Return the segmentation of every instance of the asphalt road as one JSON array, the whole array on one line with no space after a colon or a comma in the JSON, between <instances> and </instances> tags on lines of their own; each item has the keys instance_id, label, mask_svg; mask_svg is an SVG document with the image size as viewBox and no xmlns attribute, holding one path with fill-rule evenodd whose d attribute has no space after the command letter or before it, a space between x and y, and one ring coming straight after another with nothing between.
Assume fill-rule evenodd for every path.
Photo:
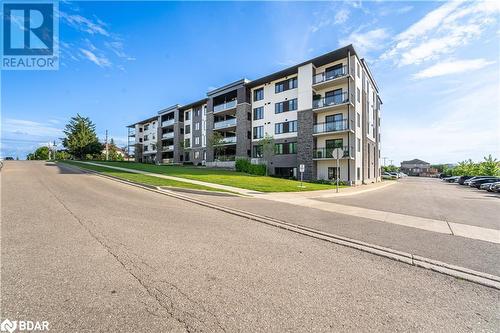
<instances>
[{"instance_id":1,"label":"asphalt road","mask_svg":"<svg viewBox=\"0 0 500 333\"><path fill-rule=\"evenodd\" d=\"M78 173L40 162L7 162L2 171L1 280L1 317L13 320L49 320L51 332L192 332L203 331L207 332L358 331L497 331L500 324L498 309L500 293L496 290L273 227L91 175Z\"/></svg>"},{"instance_id":2,"label":"asphalt road","mask_svg":"<svg viewBox=\"0 0 500 333\"><path fill-rule=\"evenodd\" d=\"M407 177L399 180L397 186L389 186L376 191L363 193L355 196L349 196L336 198L320 199L322 201L331 202L409 215L449 221L492 229L500 230L500 221L498 217L500 210L500 194L485 191L452 183L447 183L435 178Z\"/></svg>"}]
</instances>

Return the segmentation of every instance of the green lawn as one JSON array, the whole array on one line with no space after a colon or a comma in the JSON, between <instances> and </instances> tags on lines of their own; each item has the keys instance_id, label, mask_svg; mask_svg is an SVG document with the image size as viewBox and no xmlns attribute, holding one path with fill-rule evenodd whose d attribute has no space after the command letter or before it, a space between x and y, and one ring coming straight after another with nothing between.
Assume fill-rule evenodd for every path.
<instances>
[{"instance_id":1,"label":"green lawn","mask_svg":"<svg viewBox=\"0 0 500 333\"><path fill-rule=\"evenodd\" d=\"M229 192L222 190L213 188L206 186L189 183L180 181L172 180L145 175L117 170L114 170L109 168L86 164L70 161L61 161L60 163L64 163L76 166L80 168L87 169L95 171L111 176L134 182L143 184L148 185L183 188L199 190L213 191L224 192Z\"/></svg>"},{"instance_id":2,"label":"green lawn","mask_svg":"<svg viewBox=\"0 0 500 333\"><path fill-rule=\"evenodd\" d=\"M277 178L264 176L257 176L234 171L214 169L199 167L157 165L129 162L115 162L95 161L96 163L133 169L179 177L235 187L264 192L283 192L306 191L334 189L335 185L317 184L304 182L304 187L300 188L300 182L298 181Z\"/></svg>"}]
</instances>

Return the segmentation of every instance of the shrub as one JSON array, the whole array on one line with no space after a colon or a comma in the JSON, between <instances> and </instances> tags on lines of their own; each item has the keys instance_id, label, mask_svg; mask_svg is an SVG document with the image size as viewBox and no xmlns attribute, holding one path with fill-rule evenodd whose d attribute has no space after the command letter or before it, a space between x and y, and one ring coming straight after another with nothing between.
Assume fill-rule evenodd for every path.
<instances>
[{"instance_id":1,"label":"shrub","mask_svg":"<svg viewBox=\"0 0 500 333\"><path fill-rule=\"evenodd\" d=\"M245 159L236 159L235 166L236 171L240 172L249 173L247 174L261 175L261 176L266 174L266 166L262 164L252 164L249 160Z\"/></svg>"}]
</instances>

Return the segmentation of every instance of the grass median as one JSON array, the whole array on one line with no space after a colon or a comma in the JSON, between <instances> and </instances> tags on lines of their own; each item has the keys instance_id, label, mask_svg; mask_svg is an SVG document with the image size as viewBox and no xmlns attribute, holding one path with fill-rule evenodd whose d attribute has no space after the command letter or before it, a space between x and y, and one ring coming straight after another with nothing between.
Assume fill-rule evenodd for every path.
<instances>
[{"instance_id":1,"label":"grass median","mask_svg":"<svg viewBox=\"0 0 500 333\"><path fill-rule=\"evenodd\" d=\"M119 178L125 180L146 185L180 188L188 189L231 193L228 191L222 190L200 185L179 181L161 178L129 172L111 169L104 166L103 167L99 166L86 164L72 161L59 161L58 163L71 165L80 168L95 171L110 176Z\"/></svg>"},{"instance_id":2,"label":"grass median","mask_svg":"<svg viewBox=\"0 0 500 333\"><path fill-rule=\"evenodd\" d=\"M335 185L310 183L304 182L302 188L299 181L263 176L252 175L234 171L215 169L211 169L203 167L175 166L146 164L131 162L116 162L92 161L100 164L150 172L183 178L236 187L251 190L263 192L285 192L308 191L335 189Z\"/></svg>"}]
</instances>

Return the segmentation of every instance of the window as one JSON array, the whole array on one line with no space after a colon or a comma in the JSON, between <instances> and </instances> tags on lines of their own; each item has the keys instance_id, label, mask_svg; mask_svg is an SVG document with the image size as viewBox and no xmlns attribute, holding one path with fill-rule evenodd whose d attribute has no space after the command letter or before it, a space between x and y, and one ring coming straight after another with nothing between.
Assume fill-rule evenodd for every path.
<instances>
[{"instance_id":1,"label":"window","mask_svg":"<svg viewBox=\"0 0 500 333\"><path fill-rule=\"evenodd\" d=\"M360 102L360 89L359 88L355 88L357 89L357 102Z\"/></svg>"},{"instance_id":2,"label":"window","mask_svg":"<svg viewBox=\"0 0 500 333\"><path fill-rule=\"evenodd\" d=\"M360 138L357 138L357 151L360 152L361 152L361 142Z\"/></svg>"},{"instance_id":3,"label":"window","mask_svg":"<svg viewBox=\"0 0 500 333\"><path fill-rule=\"evenodd\" d=\"M286 178L293 178L294 176L294 169L296 168L290 167L275 167L274 170L274 175L279 177Z\"/></svg>"},{"instance_id":4,"label":"window","mask_svg":"<svg viewBox=\"0 0 500 333\"><path fill-rule=\"evenodd\" d=\"M207 111L207 107L205 104L203 107L203 115L206 115Z\"/></svg>"},{"instance_id":5,"label":"window","mask_svg":"<svg viewBox=\"0 0 500 333\"><path fill-rule=\"evenodd\" d=\"M195 145L199 145L200 143L200 137L195 137L194 139L194 143Z\"/></svg>"},{"instance_id":6,"label":"window","mask_svg":"<svg viewBox=\"0 0 500 333\"><path fill-rule=\"evenodd\" d=\"M144 141L148 141L149 139L148 140L148 135L144 135Z\"/></svg>"},{"instance_id":7,"label":"window","mask_svg":"<svg viewBox=\"0 0 500 333\"><path fill-rule=\"evenodd\" d=\"M194 112L194 117L199 117L201 114L201 107L199 107L195 109Z\"/></svg>"},{"instance_id":8,"label":"window","mask_svg":"<svg viewBox=\"0 0 500 333\"><path fill-rule=\"evenodd\" d=\"M149 125L145 125L144 127L144 131L147 131L149 129Z\"/></svg>"},{"instance_id":9,"label":"window","mask_svg":"<svg viewBox=\"0 0 500 333\"><path fill-rule=\"evenodd\" d=\"M205 147L206 145L206 135L202 135L202 146Z\"/></svg>"},{"instance_id":10,"label":"window","mask_svg":"<svg viewBox=\"0 0 500 333\"><path fill-rule=\"evenodd\" d=\"M254 120L264 119L263 118L264 111L263 107L253 108L253 116Z\"/></svg>"},{"instance_id":11,"label":"window","mask_svg":"<svg viewBox=\"0 0 500 333\"><path fill-rule=\"evenodd\" d=\"M331 180L337 179L337 178L339 175L340 168L334 167L328 167L328 179Z\"/></svg>"},{"instance_id":12,"label":"window","mask_svg":"<svg viewBox=\"0 0 500 333\"><path fill-rule=\"evenodd\" d=\"M262 145L255 145L257 146L253 146L253 157L256 158L262 158L263 156L263 149Z\"/></svg>"},{"instance_id":13,"label":"window","mask_svg":"<svg viewBox=\"0 0 500 333\"><path fill-rule=\"evenodd\" d=\"M187 120L185 121L190 120L190 111L187 111L185 114L185 120Z\"/></svg>"},{"instance_id":14,"label":"window","mask_svg":"<svg viewBox=\"0 0 500 333\"><path fill-rule=\"evenodd\" d=\"M297 121L289 121L291 122L276 123L275 126L275 134L289 133L293 132L297 132Z\"/></svg>"},{"instance_id":15,"label":"window","mask_svg":"<svg viewBox=\"0 0 500 333\"><path fill-rule=\"evenodd\" d=\"M253 100L256 101L262 100L264 97L264 92L263 88L258 89L254 90L254 96Z\"/></svg>"},{"instance_id":16,"label":"window","mask_svg":"<svg viewBox=\"0 0 500 333\"><path fill-rule=\"evenodd\" d=\"M139 142L143 142L143 139L141 138L139 138Z\"/></svg>"},{"instance_id":17,"label":"window","mask_svg":"<svg viewBox=\"0 0 500 333\"><path fill-rule=\"evenodd\" d=\"M285 112L297 110L297 99L292 99L290 100L278 103L275 104L275 112L276 114Z\"/></svg>"},{"instance_id":18,"label":"window","mask_svg":"<svg viewBox=\"0 0 500 333\"><path fill-rule=\"evenodd\" d=\"M200 130L200 122L196 122L194 127L196 127L193 129L197 130Z\"/></svg>"},{"instance_id":19,"label":"window","mask_svg":"<svg viewBox=\"0 0 500 333\"><path fill-rule=\"evenodd\" d=\"M298 84L297 77L289 79L282 81L281 81L275 84L275 93L279 93L284 91L292 89L297 88L297 82Z\"/></svg>"},{"instance_id":20,"label":"window","mask_svg":"<svg viewBox=\"0 0 500 333\"><path fill-rule=\"evenodd\" d=\"M247 120L250 121L252 120L252 114L249 112L247 112Z\"/></svg>"},{"instance_id":21,"label":"window","mask_svg":"<svg viewBox=\"0 0 500 333\"><path fill-rule=\"evenodd\" d=\"M194 154L194 159L199 159L199 151L195 151Z\"/></svg>"},{"instance_id":22,"label":"window","mask_svg":"<svg viewBox=\"0 0 500 333\"><path fill-rule=\"evenodd\" d=\"M185 152L185 160L186 162L190 161L190 153L189 152Z\"/></svg>"},{"instance_id":23,"label":"window","mask_svg":"<svg viewBox=\"0 0 500 333\"><path fill-rule=\"evenodd\" d=\"M253 128L253 139L259 139L263 138L263 126L258 126Z\"/></svg>"},{"instance_id":24,"label":"window","mask_svg":"<svg viewBox=\"0 0 500 333\"><path fill-rule=\"evenodd\" d=\"M139 128L139 132L143 132L143 128Z\"/></svg>"},{"instance_id":25,"label":"window","mask_svg":"<svg viewBox=\"0 0 500 333\"><path fill-rule=\"evenodd\" d=\"M185 148L189 148L190 146L190 139L185 139L184 142L184 146Z\"/></svg>"},{"instance_id":26,"label":"window","mask_svg":"<svg viewBox=\"0 0 500 333\"><path fill-rule=\"evenodd\" d=\"M190 125L186 125L185 128L185 134L190 134Z\"/></svg>"},{"instance_id":27,"label":"window","mask_svg":"<svg viewBox=\"0 0 500 333\"><path fill-rule=\"evenodd\" d=\"M361 125L360 115L361 114L357 113L357 127L360 127Z\"/></svg>"},{"instance_id":28,"label":"window","mask_svg":"<svg viewBox=\"0 0 500 333\"><path fill-rule=\"evenodd\" d=\"M357 180L360 180L361 174L361 168L359 167L357 167Z\"/></svg>"},{"instance_id":29,"label":"window","mask_svg":"<svg viewBox=\"0 0 500 333\"><path fill-rule=\"evenodd\" d=\"M357 64L357 75L359 79L360 77L360 66L358 62Z\"/></svg>"},{"instance_id":30,"label":"window","mask_svg":"<svg viewBox=\"0 0 500 333\"><path fill-rule=\"evenodd\" d=\"M276 155L289 154L295 154L297 153L297 149L296 142L289 142L287 143L279 143L275 144L275 148L274 151Z\"/></svg>"}]
</instances>

